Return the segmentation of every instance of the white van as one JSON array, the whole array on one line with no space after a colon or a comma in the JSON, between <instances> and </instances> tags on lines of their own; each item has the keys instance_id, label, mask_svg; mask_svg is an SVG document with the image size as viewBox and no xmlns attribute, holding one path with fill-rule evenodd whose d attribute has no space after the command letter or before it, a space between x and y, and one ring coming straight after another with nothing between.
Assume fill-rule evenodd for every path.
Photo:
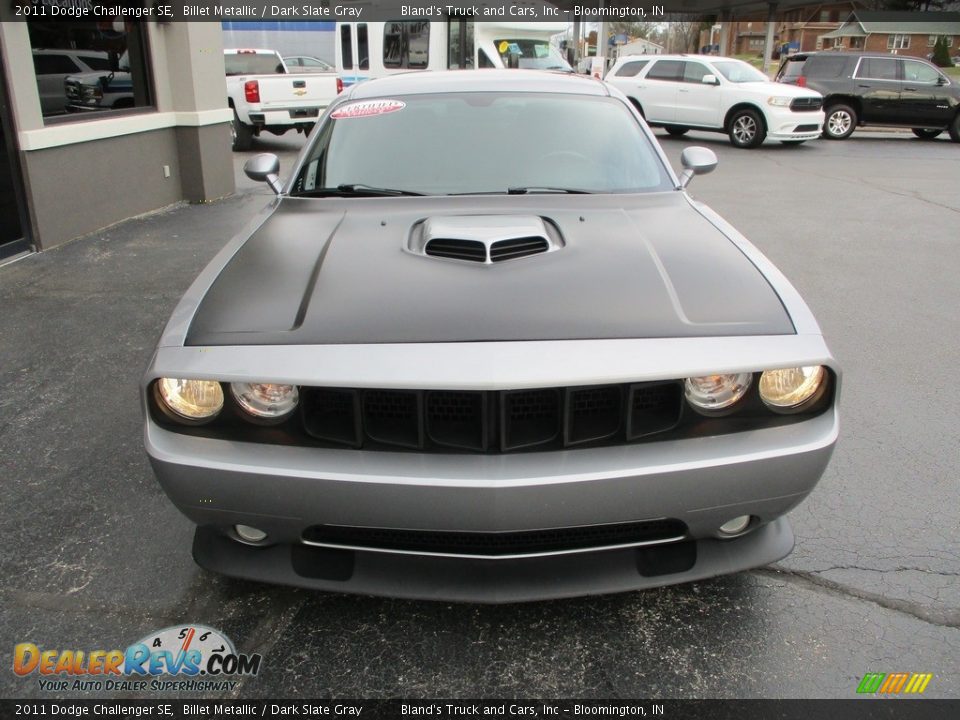
<instances>
[{"instance_id":1,"label":"white van","mask_svg":"<svg viewBox=\"0 0 960 720\"><path fill-rule=\"evenodd\" d=\"M513 67L573 72L552 39L568 30L566 22L473 21L444 19L438 21L338 22L335 40L336 67L345 86L370 78L414 70L480 69Z\"/></svg>"}]
</instances>

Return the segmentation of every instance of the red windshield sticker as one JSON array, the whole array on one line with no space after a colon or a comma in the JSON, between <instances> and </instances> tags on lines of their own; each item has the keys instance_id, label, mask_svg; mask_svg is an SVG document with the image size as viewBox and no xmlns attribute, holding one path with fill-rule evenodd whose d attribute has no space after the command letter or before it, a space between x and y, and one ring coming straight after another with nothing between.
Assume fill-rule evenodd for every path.
<instances>
[{"instance_id":1,"label":"red windshield sticker","mask_svg":"<svg viewBox=\"0 0 960 720\"><path fill-rule=\"evenodd\" d=\"M387 99L384 100L359 101L347 104L335 110L330 116L334 119L344 119L366 117L387 114L401 110L405 107L405 103L399 100Z\"/></svg>"}]
</instances>

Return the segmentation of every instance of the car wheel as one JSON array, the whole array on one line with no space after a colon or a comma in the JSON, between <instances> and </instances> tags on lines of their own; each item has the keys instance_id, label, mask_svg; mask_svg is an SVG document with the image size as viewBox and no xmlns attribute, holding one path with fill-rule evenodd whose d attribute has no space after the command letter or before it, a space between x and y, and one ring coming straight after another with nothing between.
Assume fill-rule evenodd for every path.
<instances>
[{"instance_id":1,"label":"car wheel","mask_svg":"<svg viewBox=\"0 0 960 720\"><path fill-rule=\"evenodd\" d=\"M960 113L958 113L948 127L948 132L951 139L954 142L960 143Z\"/></svg>"},{"instance_id":2,"label":"car wheel","mask_svg":"<svg viewBox=\"0 0 960 720\"><path fill-rule=\"evenodd\" d=\"M855 110L850 106L843 104L836 104L831 106L827 109L823 129L823 137L829 139L838 140L845 139L852 134L857 124L858 118Z\"/></svg>"},{"instance_id":3,"label":"car wheel","mask_svg":"<svg viewBox=\"0 0 960 720\"><path fill-rule=\"evenodd\" d=\"M235 151L245 151L250 149L252 145L253 129L249 126L241 122L235 110L231 127L232 149Z\"/></svg>"},{"instance_id":4,"label":"car wheel","mask_svg":"<svg viewBox=\"0 0 960 720\"><path fill-rule=\"evenodd\" d=\"M679 126L668 126L664 129L672 136L682 136L688 132L690 128Z\"/></svg>"},{"instance_id":5,"label":"car wheel","mask_svg":"<svg viewBox=\"0 0 960 720\"><path fill-rule=\"evenodd\" d=\"M751 109L743 109L736 112L730 119L728 127L728 133L731 143L737 148L753 148L759 146L763 141L766 135L766 131L759 113Z\"/></svg>"},{"instance_id":6,"label":"car wheel","mask_svg":"<svg viewBox=\"0 0 960 720\"><path fill-rule=\"evenodd\" d=\"M931 139L935 138L941 134L943 130L924 128L915 128L911 130L915 136L922 139Z\"/></svg>"}]
</instances>

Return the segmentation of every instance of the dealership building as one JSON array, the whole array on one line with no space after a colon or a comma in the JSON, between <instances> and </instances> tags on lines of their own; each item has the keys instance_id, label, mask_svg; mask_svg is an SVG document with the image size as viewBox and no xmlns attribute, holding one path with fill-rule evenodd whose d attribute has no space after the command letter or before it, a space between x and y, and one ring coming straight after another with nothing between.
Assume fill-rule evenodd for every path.
<instances>
[{"instance_id":1,"label":"dealership building","mask_svg":"<svg viewBox=\"0 0 960 720\"><path fill-rule=\"evenodd\" d=\"M31 250L45 250L126 219L183 201L203 203L227 196L235 189L230 134L231 111L226 107L222 32L219 23L97 22L52 22L16 20L10 2L0 5L0 229L0 261ZM65 79L77 79L73 98L65 94ZM105 72L113 74L109 85L96 83ZM96 93L97 108L82 107Z\"/></svg>"}]
</instances>

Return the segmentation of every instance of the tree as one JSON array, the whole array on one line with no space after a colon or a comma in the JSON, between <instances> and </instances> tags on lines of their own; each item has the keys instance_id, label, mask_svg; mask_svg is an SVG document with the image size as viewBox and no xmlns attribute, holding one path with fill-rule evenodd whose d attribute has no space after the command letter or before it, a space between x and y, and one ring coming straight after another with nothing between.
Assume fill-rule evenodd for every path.
<instances>
[{"instance_id":1,"label":"tree","mask_svg":"<svg viewBox=\"0 0 960 720\"><path fill-rule=\"evenodd\" d=\"M933 62L940 67L952 67L953 65L949 52L949 48L946 36L940 36L937 37L934 47L933 54Z\"/></svg>"},{"instance_id":2,"label":"tree","mask_svg":"<svg viewBox=\"0 0 960 720\"><path fill-rule=\"evenodd\" d=\"M642 22L608 21L608 29L615 35L621 34L634 39L648 39L653 29L653 23Z\"/></svg>"}]
</instances>

